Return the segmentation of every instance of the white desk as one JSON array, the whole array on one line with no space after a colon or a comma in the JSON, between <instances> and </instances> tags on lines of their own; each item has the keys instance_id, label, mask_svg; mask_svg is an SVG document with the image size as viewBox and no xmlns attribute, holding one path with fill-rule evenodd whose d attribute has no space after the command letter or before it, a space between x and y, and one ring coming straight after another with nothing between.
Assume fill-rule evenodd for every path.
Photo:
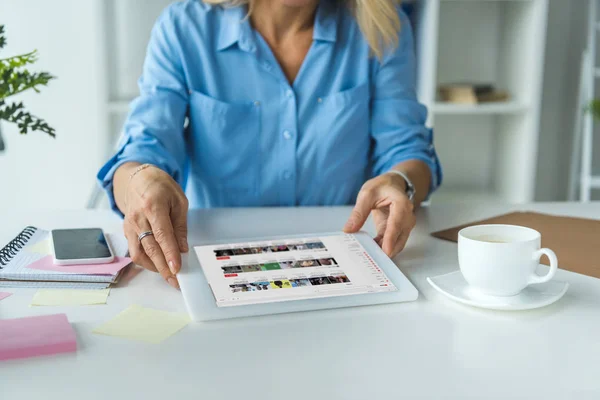
<instances>
[{"instance_id":1,"label":"white desk","mask_svg":"<svg viewBox=\"0 0 600 400\"><path fill-rule=\"evenodd\" d=\"M0 302L0 319L65 312L77 330L79 349L76 354L0 362L0 399L182 399L193 398L210 400L227 399L445 399L600 399L600 280L560 270L556 278L571 282L570 290L561 301L543 309L519 313L485 311L456 304L435 293L426 282L426 276L457 270L456 245L428 237L430 231L511 210L513 206L436 207L421 211L419 225L407 248L395 261L421 292L418 302L192 324L159 346L91 334L91 330L133 303L165 310L185 311L181 295L164 283L158 275L144 271L131 278L132 272L112 291L106 306L28 308L34 289L10 289L16 294ZM350 208L314 208L310 209L246 209L193 212L190 216L191 245L212 238L233 238L336 230L342 227ZM120 220L107 212L59 212L33 213L24 211L2 216L0 242L5 242L27 223L47 228L56 227L101 226L108 231L120 230ZM600 218L600 203L586 205L572 204L535 204L528 209L576 216Z\"/></svg>"}]
</instances>

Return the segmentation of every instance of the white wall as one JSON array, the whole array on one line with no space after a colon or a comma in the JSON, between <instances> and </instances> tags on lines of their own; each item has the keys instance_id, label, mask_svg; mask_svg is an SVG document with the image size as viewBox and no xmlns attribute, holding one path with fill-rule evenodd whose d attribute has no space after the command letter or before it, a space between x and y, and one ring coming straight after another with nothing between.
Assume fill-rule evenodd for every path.
<instances>
[{"instance_id":1,"label":"white wall","mask_svg":"<svg viewBox=\"0 0 600 400\"><path fill-rule=\"evenodd\" d=\"M111 72L116 75L111 81L111 98L117 100L128 100L138 95L137 81L141 72L146 52L147 43L149 39L151 30L160 13L174 0L102 0L107 4L110 27L112 35L110 35L110 46L115 49L110 58Z\"/></svg>"},{"instance_id":2,"label":"white wall","mask_svg":"<svg viewBox=\"0 0 600 400\"><path fill-rule=\"evenodd\" d=\"M107 13L106 23L108 27L107 46L110 50L107 54L108 73L111 77L108 87L108 99L111 104L128 104L139 92L137 83L141 73L146 53L147 44L155 21L161 13L173 0L103 0ZM111 107L109 131L112 136L108 138L110 143L115 143L120 133L128 112L128 107Z\"/></svg>"},{"instance_id":3,"label":"white wall","mask_svg":"<svg viewBox=\"0 0 600 400\"><path fill-rule=\"evenodd\" d=\"M19 135L15 126L3 122L2 129L7 151L0 153L0 219L14 207L51 209L62 208L82 208L94 183L94 176L102 161L100 149L103 145L104 120L100 112L103 101L101 79L103 75L102 54L99 50L102 29L98 24L99 0L0 0L0 25L5 23L8 45L0 54L0 58L37 49L40 53L40 60L31 69L49 71L58 78L39 94L29 93L9 99L23 101L31 112L42 117L57 130L57 138L53 139L42 133L36 132L25 136Z\"/></svg>"}]
</instances>

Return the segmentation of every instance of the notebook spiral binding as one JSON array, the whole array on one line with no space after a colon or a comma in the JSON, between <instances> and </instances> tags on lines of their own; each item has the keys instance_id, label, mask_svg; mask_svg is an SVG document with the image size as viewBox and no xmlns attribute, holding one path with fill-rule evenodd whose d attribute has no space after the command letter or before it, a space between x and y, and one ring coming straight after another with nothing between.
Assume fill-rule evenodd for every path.
<instances>
[{"instance_id":1,"label":"notebook spiral binding","mask_svg":"<svg viewBox=\"0 0 600 400\"><path fill-rule=\"evenodd\" d=\"M0 270L9 263L28 242L38 229L32 226L28 226L22 230L21 233L8 243L4 248L0 249Z\"/></svg>"}]
</instances>

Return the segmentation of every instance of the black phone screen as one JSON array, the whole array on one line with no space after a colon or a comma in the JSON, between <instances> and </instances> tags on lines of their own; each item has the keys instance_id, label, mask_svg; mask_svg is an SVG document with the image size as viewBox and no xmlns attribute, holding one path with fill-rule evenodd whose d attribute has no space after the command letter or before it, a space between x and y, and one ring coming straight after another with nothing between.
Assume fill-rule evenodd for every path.
<instances>
[{"instance_id":1,"label":"black phone screen","mask_svg":"<svg viewBox=\"0 0 600 400\"><path fill-rule=\"evenodd\" d=\"M86 259L107 258L112 256L104 234L102 230L97 228L92 228L88 229L65 229L52 231L52 238L56 260L67 260Z\"/></svg>"}]
</instances>

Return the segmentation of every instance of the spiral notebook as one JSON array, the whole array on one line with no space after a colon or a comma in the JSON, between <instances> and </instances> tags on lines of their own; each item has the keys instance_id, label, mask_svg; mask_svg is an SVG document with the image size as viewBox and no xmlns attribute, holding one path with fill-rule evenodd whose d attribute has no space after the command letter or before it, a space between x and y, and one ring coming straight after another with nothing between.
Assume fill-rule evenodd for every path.
<instances>
[{"instance_id":1,"label":"spiral notebook","mask_svg":"<svg viewBox=\"0 0 600 400\"><path fill-rule=\"evenodd\" d=\"M49 232L32 226L28 226L4 247L0 251L0 287L52 287L69 288L73 287L82 288L104 288L117 281L120 273L109 275L89 275L65 272L50 271L27 268L27 266L47 256L27 249L41 242L49 239ZM125 256L127 252L127 243L124 237L114 234L106 234L116 256Z\"/></svg>"}]
</instances>

